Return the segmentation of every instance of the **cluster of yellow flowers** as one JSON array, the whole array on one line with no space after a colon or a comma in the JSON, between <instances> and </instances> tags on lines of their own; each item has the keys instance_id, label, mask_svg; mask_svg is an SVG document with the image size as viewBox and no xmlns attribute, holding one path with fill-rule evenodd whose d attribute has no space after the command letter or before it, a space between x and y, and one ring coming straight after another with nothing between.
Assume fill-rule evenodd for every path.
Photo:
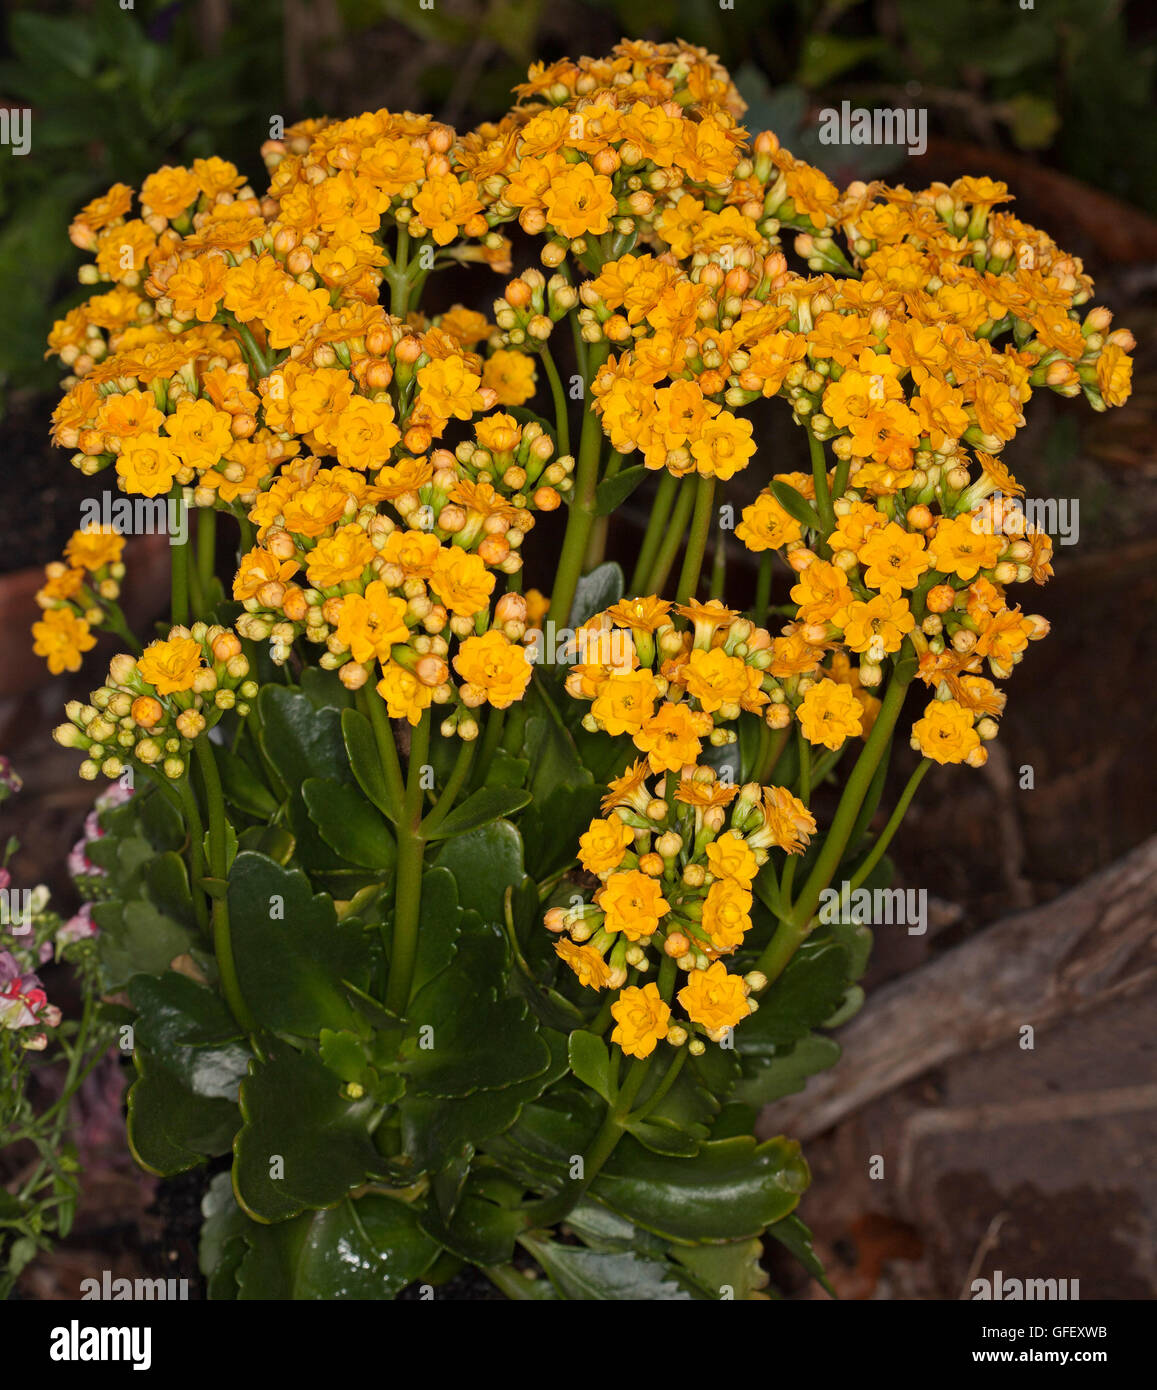
<instances>
[{"instance_id":1,"label":"cluster of yellow flowers","mask_svg":"<svg viewBox=\"0 0 1157 1390\"><path fill-rule=\"evenodd\" d=\"M823 681L801 678L793 636L777 637L716 600L676 606L653 596L622 601L587 621L576 633L576 657L565 686L572 697L592 703L582 722L588 730L630 736L654 772L678 772L699 762L705 740L716 748L735 741L734 723L744 711L761 716L772 730L785 731L795 715L810 742L837 749L847 737L868 732L880 702L860 684L859 674L846 659L834 661Z\"/></svg>"},{"instance_id":2,"label":"cluster of yellow flowers","mask_svg":"<svg viewBox=\"0 0 1157 1390\"><path fill-rule=\"evenodd\" d=\"M553 459L553 442L540 426L499 413L482 418L454 453L444 449L379 469L373 482L348 466L323 467L313 455L287 465L249 511L259 543L241 558L232 593L246 607L236 626L243 637L270 641L274 662L286 661L298 635L326 647L319 664L338 671L347 688L360 689L380 662L379 690L393 716L416 724L430 704L455 706L442 728L473 738L477 726L466 712L484 701L502 709L521 696L530 678L530 663L519 642L525 632L526 602L515 592L499 597L491 627L487 620L498 574L517 575L522 563L518 548L534 523L533 510L555 510L570 487L571 458ZM464 684L450 683L451 643L459 643L452 665Z\"/></svg>"},{"instance_id":3,"label":"cluster of yellow flowers","mask_svg":"<svg viewBox=\"0 0 1157 1390\"><path fill-rule=\"evenodd\" d=\"M88 705L73 700L65 707L69 722L59 725L53 735L61 745L86 752L79 774L90 781L101 772L112 779L121 776L128 755L147 767L159 766L166 776L175 781L185 774L187 755L192 741L212 727L228 709L244 716L258 689L236 633L198 621L192 628L173 627L166 639L151 643L138 660L125 653L112 658L105 685L92 692Z\"/></svg>"},{"instance_id":4,"label":"cluster of yellow flowers","mask_svg":"<svg viewBox=\"0 0 1157 1390\"><path fill-rule=\"evenodd\" d=\"M649 782L651 767L641 759L611 784L602 804L603 818L594 818L579 842L579 864L601 881L593 903L551 908L544 919L548 929L564 935L555 950L585 987L620 991L610 1011L617 1025L611 1037L628 1055L647 1057L661 1039L681 1047L694 1031L716 1042L758 1007L749 995L767 982L755 971L744 977L728 973L721 959L733 953L751 928L752 881L774 845L789 854L802 853L817 825L804 803L784 788L726 784L708 767L684 768L680 777L668 773ZM688 975L676 998L686 1014L686 1024L676 1019L655 983L625 986L630 968L644 975L651 968L651 946ZM703 1052L703 1042L694 1037L691 1052Z\"/></svg>"},{"instance_id":5,"label":"cluster of yellow flowers","mask_svg":"<svg viewBox=\"0 0 1157 1390\"><path fill-rule=\"evenodd\" d=\"M63 560L50 563L46 568L44 584L35 597L44 614L33 626L34 652L45 659L52 675L80 669L82 654L96 645L90 628L104 624L110 607L119 598L125 571L123 560L124 538L113 529L84 528L75 532L66 545Z\"/></svg>"},{"instance_id":6,"label":"cluster of yellow flowers","mask_svg":"<svg viewBox=\"0 0 1157 1390\"><path fill-rule=\"evenodd\" d=\"M914 733L915 746L938 761L981 764L1005 696L980 674L983 662L1001 680L1048 624L1005 602L1007 585L1051 576L1051 540L1027 522L1015 498L1024 491L998 455L1024 423L1023 408L1035 386L1086 397L1096 409L1122 404L1129 394L1131 333L1111 330L1108 310L1078 311L1092 292L1088 277L1043 234L992 208L1009 197L1004 186L980 178L912 195L903 189L856 185L813 211L827 218L827 241L805 233L796 244L815 269L846 266L850 274L801 278L789 272L783 253L769 249L775 220L746 218L744 244L678 249L690 271L669 254L620 257L581 287L585 336L623 348L601 368L593 386L605 433L621 454L639 450L647 467L726 481L754 454L751 423L736 412L763 396L784 396L810 439L812 474L779 474L745 510L736 536L753 552L779 551L797 577L790 596L798 612L776 641L777 675L795 677L806 738L832 748L862 729L861 690L880 684L880 663L910 638L922 677L937 693ZM851 261L835 250L834 233L844 235Z\"/></svg>"}]
</instances>

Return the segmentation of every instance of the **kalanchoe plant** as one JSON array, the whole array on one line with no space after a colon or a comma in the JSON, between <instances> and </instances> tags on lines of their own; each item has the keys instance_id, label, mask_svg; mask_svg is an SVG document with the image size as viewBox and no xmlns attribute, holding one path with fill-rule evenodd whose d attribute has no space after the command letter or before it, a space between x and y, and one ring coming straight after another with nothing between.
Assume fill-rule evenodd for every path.
<instances>
[{"instance_id":1,"label":"kalanchoe plant","mask_svg":"<svg viewBox=\"0 0 1157 1390\"><path fill-rule=\"evenodd\" d=\"M778 1240L822 1278L797 1208L809 1175L796 1142L753 1137L758 1109L836 1060L828 1029L855 1011L871 938L866 927L817 910L826 889L883 882L888 845L931 762L982 765L1005 701L1000 682L1048 626L1008 600L1009 587L1050 575L1050 540L1026 523L1003 453L1035 388L1118 406L1128 396L1131 337L1094 308L1081 264L1005 210L1005 186L976 177L918 192L861 183L842 191L764 134L743 131L741 98L713 57L684 45L623 42L609 58L534 67L503 119L461 136L427 116L386 112L303 123L265 146L266 193L220 159L158 170L138 192L116 185L72 224L97 294L53 329L51 345L69 371L53 434L88 476L108 470L125 493L194 507L193 543L173 546L171 624L118 658L89 704L72 706L60 741L84 749L83 775L131 779L136 795L101 815L101 899L91 909L104 989L127 992L136 1016L129 1141L144 1168L168 1175L218 1162L206 1199L201 1262L214 1298L388 1297L475 1264L512 1298L762 1298L761 1240ZM118 540L81 533L42 590L36 647L58 669L75 669L97 626L124 632ZM509 276L517 221L519 256L542 261L507 282L493 310L422 308L427 280L479 262ZM780 397L801 429L806 468L777 474L759 455L748 407ZM631 576L604 559L606 520L654 472L659 478ZM566 509L549 595L523 589L523 551L549 575L535 522ZM890 747L898 737L922 754L908 787L877 829ZM751 468L763 487L732 536L712 527L730 479ZM739 543L760 556L753 606L727 606L727 550ZM229 595L217 567L239 534ZM834 814L812 803L821 782L835 787ZM902 714L911 687L925 693L910 725Z\"/></svg>"}]
</instances>

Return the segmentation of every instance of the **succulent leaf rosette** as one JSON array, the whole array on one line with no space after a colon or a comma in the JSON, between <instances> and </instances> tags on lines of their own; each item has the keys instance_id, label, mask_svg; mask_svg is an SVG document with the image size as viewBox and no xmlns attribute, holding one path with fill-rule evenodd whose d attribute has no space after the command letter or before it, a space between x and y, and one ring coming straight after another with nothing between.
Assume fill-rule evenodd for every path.
<instances>
[{"instance_id":1,"label":"succulent leaf rosette","mask_svg":"<svg viewBox=\"0 0 1157 1390\"><path fill-rule=\"evenodd\" d=\"M104 989L130 1001L136 1020L129 1142L145 1169L171 1175L232 1155L206 1196L202 1263L213 1298L388 1297L476 1265L510 1298L765 1298L760 1242L779 1239L823 1278L796 1210L809 1178L797 1144L753 1135L758 1110L834 1060L823 1032L854 1011L871 938L866 926L817 914L827 889L884 882L887 848L932 764L983 765L1014 667L1048 628L1016 595L1052 575L1052 541L1028 520L1005 455L1037 390L1116 408L1129 397L1132 337L1097 306L1081 262L1011 213L1008 188L980 175L914 192L877 182L840 188L765 133L743 128L744 103L716 59L688 44L623 41L608 57L534 65L502 119L464 133L410 111L304 121L264 146L265 190L216 157L158 170L136 190L119 184L79 212L70 229L92 296L53 327L48 346L67 371L51 434L83 473L137 499L189 507L191 534L173 544L169 619L146 637L131 632L117 601L134 578L117 531L81 528L46 575L34 637L52 672L76 671L102 629L126 645L87 704L72 704L58 738L134 794L99 813L100 891L90 908ZM650 516L625 572L607 556L608 521L636 493ZM800 429L798 458L768 462L756 422L775 397ZM881 809L890 750L899 741L920 755L896 806ZM500 277L490 313L468 299L480 268ZM719 523L731 486L741 516L733 531Z\"/></svg>"}]
</instances>

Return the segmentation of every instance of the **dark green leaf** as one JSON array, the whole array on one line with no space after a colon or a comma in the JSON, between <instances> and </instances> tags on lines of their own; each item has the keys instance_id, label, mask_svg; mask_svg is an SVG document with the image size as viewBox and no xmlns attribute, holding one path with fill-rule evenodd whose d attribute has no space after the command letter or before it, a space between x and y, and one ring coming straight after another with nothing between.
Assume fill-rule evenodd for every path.
<instances>
[{"instance_id":1,"label":"dark green leaf","mask_svg":"<svg viewBox=\"0 0 1157 1390\"><path fill-rule=\"evenodd\" d=\"M258 1022L271 1029L316 1037L322 1027L340 1029L354 1026L357 1015L350 1003L343 981L364 989L369 981L369 951L363 932L355 923L337 923L332 899L325 894L312 896L307 878L300 871L289 871L264 856L247 852L239 855L230 874L229 905L234 956L242 996Z\"/></svg>"},{"instance_id":2,"label":"dark green leaf","mask_svg":"<svg viewBox=\"0 0 1157 1390\"><path fill-rule=\"evenodd\" d=\"M672 1247L671 1256L688 1270L708 1297L724 1300L749 1300L768 1284L768 1277L761 1267L762 1242L758 1238L724 1243Z\"/></svg>"},{"instance_id":3,"label":"dark green leaf","mask_svg":"<svg viewBox=\"0 0 1157 1390\"><path fill-rule=\"evenodd\" d=\"M827 1279L823 1265L816 1254L812 1242L812 1231L794 1213L769 1226L765 1233L780 1242L822 1286L828 1293L835 1297L835 1292Z\"/></svg>"},{"instance_id":4,"label":"dark green leaf","mask_svg":"<svg viewBox=\"0 0 1157 1390\"><path fill-rule=\"evenodd\" d=\"M660 1157L628 1138L623 1140L592 1186L592 1195L639 1226L679 1242L712 1242L754 1237L766 1226L792 1212L808 1185L809 1174L797 1143L779 1137L760 1144L750 1137L705 1142L694 1159Z\"/></svg>"},{"instance_id":5,"label":"dark green leaf","mask_svg":"<svg viewBox=\"0 0 1157 1390\"><path fill-rule=\"evenodd\" d=\"M531 801L530 793L524 790L489 786L485 786L476 791L446 816L442 822L428 837L431 841L446 839L468 832L515 813Z\"/></svg>"},{"instance_id":6,"label":"dark green leaf","mask_svg":"<svg viewBox=\"0 0 1157 1390\"><path fill-rule=\"evenodd\" d=\"M596 515L603 516L610 514L628 498L648 476L649 471L643 464L621 469L615 476L600 483L596 490Z\"/></svg>"},{"instance_id":7,"label":"dark green leaf","mask_svg":"<svg viewBox=\"0 0 1157 1390\"><path fill-rule=\"evenodd\" d=\"M613 1089L610 1054L607 1045L601 1036L582 1028L571 1033L568 1042L568 1058L571 1070L579 1080L591 1088L609 1104L613 1102Z\"/></svg>"},{"instance_id":8,"label":"dark green leaf","mask_svg":"<svg viewBox=\"0 0 1157 1390\"><path fill-rule=\"evenodd\" d=\"M850 964L847 950L837 940L806 941L761 1000L759 1011L735 1030L735 1049L742 1054L756 1053L766 1055L797 1041L829 1018L843 998L849 980Z\"/></svg>"},{"instance_id":9,"label":"dark green leaf","mask_svg":"<svg viewBox=\"0 0 1157 1390\"><path fill-rule=\"evenodd\" d=\"M240 1082L245 1077L252 1054L241 1030L218 994L184 975L169 970L158 978L140 974L130 983L129 992L138 1013L135 1029L135 1044L151 1054L197 1096L236 1101Z\"/></svg>"},{"instance_id":10,"label":"dark green leaf","mask_svg":"<svg viewBox=\"0 0 1157 1390\"><path fill-rule=\"evenodd\" d=\"M754 1053L744 1057L744 1074L734 1088L733 1096L736 1101L759 1107L803 1090L811 1076L835 1065L840 1056L840 1047L835 1041L820 1034L810 1033L780 1054Z\"/></svg>"},{"instance_id":11,"label":"dark green leaf","mask_svg":"<svg viewBox=\"0 0 1157 1390\"><path fill-rule=\"evenodd\" d=\"M609 561L599 565L579 579L567 626L577 629L591 617L620 601L623 595L624 580L621 568L617 563Z\"/></svg>"},{"instance_id":12,"label":"dark green leaf","mask_svg":"<svg viewBox=\"0 0 1157 1390\"><path fill-rule=\"evenodd\" d=\"M277 799L265 784L245 761L222 745L213 745L214 756L217 763L226 800L233 806L249 815L266 820L277 811L279 803Z\"/></svg>"},{"instance_id":13,"label":"dark green leaf","mask_svg":"<svg viewBox=\"0 0 1157 1390\"><path fill-rule=\"evenodd\" d=\"M383 817L356 787L345 785L327 778L309 778L302 784L302 794L309 814L323 840L343 859L355 865L374 870L384 875L392 875L397 857L395 841Z\"/></svg>"},{"instance_id":14,"label":"dark green leaf","mask_svg":"<svg viewBox=\"0 0 1157 1390\"><path fill-rule=\"evenodd\" d=\"M778 479L773 479L769 486L774 497L788 514L806 529L817 531L821 529L820 519L814 507L791 485Z\"/></svg>"},{"instance_id":15,"label":"dark green leaf","mask_svg":"<svg viewBox=\"0 0 1157 1390\"><path fill-rule=\"evenodd\" d=\"M382 1164L366 1129L373 1102L368 1096L354 1102L343 1098L341 1081L312 1053L297 1052L282 1042L269 1045L267 1060L252 1062L249 1076L241 1085L240 1104L244 1123L235 1143L234 1186L240 1204L256 1221L281 1222L305 1210L331 1206L380 1169Z\"/></svg>"},{"instance_id":16,"label":"dark green leaf","mask_svg":"<svg viewBox=\"0 0 1157 1390\"><path fill-rule=\"evenodd\" d=\"M285 1301L324 1300L389 1300L424 1274L438 1253L438 1245L421 1230L417 1211L406 1203L384 1195L370 1192L354 1200L347 1199L331 1209L307 1214L273 1226L248 1225L245 1238L249 1249L236 1273L240 1298Z\"/></svg>"},{"instance_id":17,"label":"dark green leaf","mask_svg":"<svg viewBox=\"0 0 1157 1390\"><path fill-rule=\"evenodd\" d=\"M403 1049L411 1094L447 1097L514 1085L543 1073L551 1062L550 1052L523 1000L505 997L505 947L496 930L467 916L457 945L453 969L443 971L414 997L406 1015L414 1030Z\"/></svg>"},{"instance_id":18,"label":"dark green leaf","mask_svg":"<svg viewBox=\"0 0 1157 1390\"><path fill-rule=\"evenodd\" d=\"M524 876L522 843L517 829L508 821L500 820L456 837L442 846L435 863L450 870L457 881L459 904L464 908L473 908L488 922L503 921L506 888L519 886Z\"/></svg>"},{"instance_id":19,"label":"dark green leaf","mask_svg":"<svg viewBox=\"0 0 1157 1390\"><path fill-rule=\"evenodd\" d=\"M146 1170L160 1176L169 1176L189 1170L211 1157L228 1152L241 1120L235 1101L195 1096L181 1081L179 1077L146 1052L138 1049L133 1055L137 1076L127 1096L127 1138L135 1160Z\"/></svg>"},{"instance_id":20,"label":"dark green leaf","mask_svg":"<svg viewBox=\"0 0 1157 1390\"><path fill-rule=\"evenodd\" d=\"M369 801L395 825L401 810L392 797L382 769L377 745L370 721L357 710L345 709L341 716L341 729L350 767L354 777Z\"/></svg>"}]
</instances>

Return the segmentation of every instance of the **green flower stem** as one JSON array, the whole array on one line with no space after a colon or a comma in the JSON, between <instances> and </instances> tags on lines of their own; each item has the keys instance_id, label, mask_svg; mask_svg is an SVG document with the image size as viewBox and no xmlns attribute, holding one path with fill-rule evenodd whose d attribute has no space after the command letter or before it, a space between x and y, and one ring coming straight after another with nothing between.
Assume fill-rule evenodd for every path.
<instances>
[{"instance_id":1,"label":"green flower stem","mask_svg":"<svg viewBox=\"0 0 1157 1390\"><path fill-rule=\"evenodd\" d=\"M832 491L833 500L842 497L847 489L851 463L850 454L848 458L838 460L834 477Z\"/></svg>"},{"instance_id":2,"label":"green flower stem","mask_svg":"<svg viewBox=\"0 0 1157 1390\"><path fill-rule=\"evenodd\" d=\"M603 437L600 421L588 402L585 411L574 480L574 494L572 498L549 611L558 626L567 626L595 518L596 494ZM588 354L588 386L609 355L609 344L603 341L591 345Z\"/></svg>"},{"instance_id":3,"label":"green flower stem","mask_svg":"<svg viewBox=\"0 0 1157 1390\"><path fill-rule=\"evenodd\" d=\"M688 1048L684 1046L677 1049L675 1055L661 1081L649 1098L635 1113L633 1118L644 1119L653 1112L675 1083L689 1055Z\"/></svg>"},{"instance_id":4,"label":"green flower stem","mask_svg":"<svg viewBox=\"0 0 1157 1390\"><path fill-rule=\"evenodd\" d=\"M884 854L900 825L921 782L931 766L931 761L924 757L911 775L884 829L876 841L871 851L850 882L849 891L854 892L868 877Z\"/></svg>"},{"instance_id":5,"label":"green flower stem","mask_svg":"<svg viewBox=\"0 0 1157 1390\"><path fill-rule=\"evenodd\" d=\"M198 510L197 531L197 567L203 601L206 605L211 601L212 587L215 576L216 560L216 511L212 508L203 508Z\"/></svg>"},{"instance_id":6,"label":"green flower stem","mask_svg":"<svg viewBox=\"0 0 1157 1390\"><path fill-rule=\"evenodd\" d=\"M252 377L258 380L268 376L274 366L261 351L252 332L247 325L239 321L235 315L223 307L216 315L215 321L228 326L237 334Z\"/></svg>"},{"instance_id":7,"label":"green flower stem","mask_svg":"<svg viewBox=\"0 0 1157 1390\"><path fill-rule=\"evenodd\" d=\"M402 816L398 825L395 909L389 975L385 1004L395 1014L403 1015L408 1006L417 954L422 875L426 841L421 828L422 795L422 767L428 763L431 716L427 709L412 734Z\"/></svg>"},{"instance_id":8,"label":"green flower stem","mask_svg":"<svg viewBox=\"0 0 1157 1390\"><path fill-rule=\"evenodd\" d=\"M524 1228L548 1227L556 1224L565 1218L581 1200L613 1152L625 1131L631 1104L644 1083L654 1059L655 1053L645 1059L634 1059L614 1105L609 1107L603 1123L583 1158L583 1177L556 1194L529 1204L522 1209Z\"/></svg>"},{"instance_id":9,"label":"green flower stem","mask_svg":"<svg viewBox=\"0 0 1157 1390\"><path fill-rule=\"evenodd\" d=\"M604 561L610 525L610 514L596 516L588 541L584 564L586 571L592 569ZM603 471L602 481L607 481L616 476L621 469L624 460L622 454L612 450Z\"/></svg>"},{"instance_id":10,"label":"green flower stem","mask_svg":"<svg viewBox=\"0 0 1157 1390\"><path fill-rule=\"evenodd\" d=\"M770 780L782 756L790 737L791 727L790 723L781 729L774 731L766 758L758 770L756 779L762 785L770 785Z\"/></svg>"},{"instance_id":11,"label":"green flower stem","mask_svg":"<svg viewBox=\"0 0 1157 1390\"><path fill-rule=\"evenodd\" d=\"M665 534L675 500L679 481L675 475L664 469L655 496L642 544L627 592L630 597L640 597L641 587L652 569L660 546Z\"/></svg>"},{"instance_id":12,"label":"green flower stem","mask_svg":"<svg viewBox=\"0 0 1157 1390\"><path fill-rule=\"evenodd\" d=\"M791 916L792 911L791 898L798 855L790 854L787 858L779 889L780 911L782 916Z\"/></svg>"},{"instance_id":13,"label":"green flower stem","mask_svg":"<svg viewBox=\"0 0 1157 1390\"><path fill-rule=\"evenodd\" d=\"M684 537L696 495L695 482L685 478L679 480L679 489L666 530L653 563L642 591L649 595L661 595Z\"/></svg>"},{"instance_id":14,"label":"green flower stem","mask_svg":"<svg viewBox=\"0 0 1157 1390\"><path fill-rule=\"evenodd\" d=\"M397 249L393 264L385 268L384 276L390 287L390 314L396 318L404 319L408 311L411 283L407 273L410 238L408 230L404 225L398 225Z\"/></svg>"},{"instance_id":15,"label":"green flower stem","mask_svg":"<svg viewBox=\"0 0 1157 1390\"><path fill-rule=\"evenodd\" d=\"M506 711L492 707L487 718L486 727L481 741L481 745L471 782L473 789L483 786L500 743L504 727Z\"/></svg>"},{"instance_id":16,"label":"green flower stem","mask_svg":"<svg viewBox=\"0 0 1157 1390\"><path fill-rule=\"evenodd\" d=\"M179 796L189 836L190 875L192 883L192 894L194 911L199 927L208 933L209 927L209 914L202 885L206 872L203 845L204 829L199 807L191 783L189 770L175 783Z\"/></svg>"},{"instance_id":17,"label":"green flower stem","mask_svg":"<svg viewBox=\"0 0 1157 1390\"><path fill-rule=\"evenodd\" d=\"M781 899L780 908L777 912L779 924L756 964L755 968L765 976L770 984L777 979L808 934L808 926L798 927L791 919Z\"/></svg>"},{"instance_id":18,"label":"green flower stem","mask_svg":"<svg viewBox=\"0 0 1157 1390\"><path fill-rule=\"evenodd\" d=\"M226 812L220 779L214 754L207 735L194 740L194 748L205 791L209 822L209 865L213 878L222 882L227 880L229 871ZM256 1023L242 996L233 955L227 898L214 896L212 902L212 922L214 949L224 996L238 1024L248 1033L256 1032Z\"/></svg>"},{"instance_id":19,"label":"green flower stem","mask_svg":"<svg viewBox=\"0 0 1157 1390\"><path fill-rule=\"evenodd\" d=\"M245 354L252 369L256 372L258 379L267 377L271 370L271 366L260 349L250 329L245 325L233 318L233 325L241 340Z\"/></svg>"},{"instance_id":20,"label":"green flower stem","mask_svg":"<svg viewBox=\"0 0 1157 1390\"><path fill-rule=\"evenodd\" d=\"M189 621L189 589L188 542L187 537L184 542L171 547L171 620L174 625L187 625ZM179 503L182 499L182 487L175 483L168 497Z\"/></svg>"},{"instance_id":21,"label":"green flower stem","mask_svg":"<svg viewBox=\"0 0 1157 1390\"><path fill-rule=\"evenodd\" d=\"M773 568L773 550L765 550L760 557L753 612L754 620L761 625L765 622L770 605Z\"/></svg>"},{"instance_id":22,"label":"green flower stem","mask_svg":"<svg viewBox=\"0 0 1157 1390\"><path fill-rule=\"evenodd\" d=\"M384 702L373 684L369 682L355 697L359 709L370 721L374 734L381 766L392 800L401 808L405 797L404 784L396 744Z\"/></svg>"},{"instance_id":23,"label":"green flower stem","mask_svg":"<svg viewBox=\"0 0 1157 1390\"><path fill-rule=\"evenodd\" d=\"M709 587L709 598L722 601L724 596L726 577L726 546L721 533L714 548Z\"/></svg>"},{"instance_id":24,"label":"green flower stem","mask_svg":"<svg viewBox=\"0 0 1157 1390\"><path fill-rule=\"evenodd\" d=\"M811 796L811 747L803 733L802 726L797 726L800 770L800 786L799 795L805 805L809 805Z\"/></svg>"},{"instance_id":25,"label":"green flower stem","mask_svg":"<svg viewBox=\"0 0 1157 1390\"><path fill-rule=\"evenodd\" d=\"M541 352L544 367L553 397L555 414L558 454L561 456L570 455L570 439L566 397L558 371L549 347L544 343Z\"/></svg>"},{"instance_id":26,"label":"green flower stem","mask_svg":"<svg viewBox=\"0 0 1157 1390\"><path fill-rule=\"evenodd\" d=\"M135 655L139 656L143 650L143 646L129 627L123 611L115 601L106 599L99 600L104 614L103 625L106 629L114 633L124 641Z\"/></svg>"},{"instance_id":27,"label":"green flower stem","mask_svg":"<svg viewBox=\"0 0 1157 1390\"><path fill-rule=\"evenodd\" d=\"M453 767L442 792L435 804L422 823L421 830L424 837L429 838L437 829L453 807L459 792L470 770L478 740L468 742L462 741Z\"/></svg>"},{"instance_id":28,"label":"green flower stem","mask_svg":"<svg viewBox=\"0 0 1157 1390\"><path fill-rule=\"evenodd\" d=\"M757 968L772 980L771 967L777 975L810 929L810 920L823 890L828 886L841 861L862 803L896 724L909 685L915 674L916 666L906 654L899 660L871 733L849 778L819 856L784 926L790 929L782 942L783 930L777 932L757 963Z\"/></svg>"},{"instance_id":29,"label":"green flower stem","mask_svg":"<svg viewBox=\"0 0 1157 1390\"><path fill-rule=\"evenodd\" d=\"M715 477L701 477L696 478L694 508L684 561L677 587L676 595L678 603L686 603L695 599L712 521L715 490Z\"/></svg>"},{"instance_id":30,"label":"green flower stem","mask_svg":"<svg viewBox=\"0 0 1157 1390\"><path fill-rule=\"evenodd\" d=\"M881 801L891 756L891 740L880 761L849 838L849 846L855 846L867 829L877 810Z\"/></svg>"},{"instance_id":31,"label":"green flower stem","mask_svg":"<svg viewBox=\"0 0 1157 1390\"><path fill-rule=\"evenodd\" d=\"M560 1192L527 1205L523 1210L525 1226L549 1226L561 1221L578 1203L613 1152L632 1117L631 1107L644 1084L656 1059L657 1053L653 1051L648 1057L633 1059L622 1088L612 1092L613 1098L601 1127L584 1157L583 1178ZM675 961L664 956L660 969L658 985L661 998L669 1003L674 988L676 973ZM660 1084L658 1098L672 1085L679 1071L675 1059ZM615 1059L612 1071L612 1088L616 1084L613 1077L618 1068L618 1054L612 1054ZM645 1110L658 1101L650 1097Z\"/></svg>"},{"instance_id":32,"label":"green flower stem","mask_svg":"<svg viewBox=\"0 0 1157 1390\"><path fill-rule=\"evenodd\" d=\"M743 770L746 774L741 777L741 781L749 781L758 778L767 759L771 745L772 733L764 720L760 718L756 741L756 747L749 766L745 764Z\"/></svg>"},{"instance_id":33,"label":"green flower stem","mask_svg":"<svg viewBox=\"0 0 1157 1390\"><path fill-rule=\"evenodd\" d=\"M582 336L581 326L575 312L568 314L571 325L576 361L580 373L586 382L591 379L588 373L588 345ZM572 280L565 260L561 268L566 274L568 281Z\"/></svg>"},{"instance_id":34,"label":"green flower stem","mask_svg":"<svg viewBox=\"0 0 1157 1390\"><path fill-rule=\"evenodd\" d=\"M823 444L817 440L809 428L805 427L808 439L816 498L816 506L823 528L825 539L835 528L835 518L827 475L827 464Z\"/></svg>"}]
</instances>

